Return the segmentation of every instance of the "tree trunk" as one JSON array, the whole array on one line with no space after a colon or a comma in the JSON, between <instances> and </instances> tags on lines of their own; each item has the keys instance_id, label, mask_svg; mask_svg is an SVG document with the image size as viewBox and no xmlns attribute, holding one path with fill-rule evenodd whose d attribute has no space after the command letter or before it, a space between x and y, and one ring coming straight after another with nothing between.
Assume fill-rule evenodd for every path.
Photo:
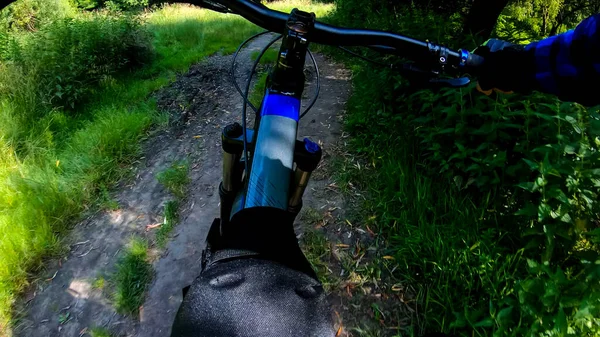
<instances>
[{"instance_id":1,"label":"tree trunk","mask_svg":"<svg viewBox=\"0 0 600 337\"><path fill-rule=\"evenodd\" d=\"M542 35L544 35L545 36L547 32L548 20L549 15L548 10L545 6L542 11Z\"/></svg>"},{"instance_id":2,"label":"tree trunk","mask_svg":"<svg viewBox=\"0 0 600 337\"><path fill-rule=\"evenodd\" d=\"M495 26L499 16L510 0L474 0L473 4L465 21L464 32L466 34L472 33L472 34L485 40L490 36Z\"/></svg>"}]
</instances>

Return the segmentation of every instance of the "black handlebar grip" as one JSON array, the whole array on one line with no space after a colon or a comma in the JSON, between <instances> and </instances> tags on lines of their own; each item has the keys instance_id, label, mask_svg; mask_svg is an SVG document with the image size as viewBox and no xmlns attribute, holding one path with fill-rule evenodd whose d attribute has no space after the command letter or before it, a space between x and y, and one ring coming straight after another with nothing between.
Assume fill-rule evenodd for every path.
<instances>
[{"instance_id":1,"label":"black handlebar grip","mask_svg":"<svg viewBox=\"0 0 600 337\"><path fill-rule=\"evenodd\" d=\"M481 56L473 53L469 53L466 64L467 67L475 69L480 68L484 63L485 59Z\"/></svg>"}]
</instances>

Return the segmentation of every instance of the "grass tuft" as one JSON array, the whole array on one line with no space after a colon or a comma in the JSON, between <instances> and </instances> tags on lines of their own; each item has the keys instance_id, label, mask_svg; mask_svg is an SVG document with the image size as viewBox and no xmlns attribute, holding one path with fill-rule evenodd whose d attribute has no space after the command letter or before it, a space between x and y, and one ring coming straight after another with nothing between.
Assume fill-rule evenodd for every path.
<instances>
[{"instance_id":1,"label":"grass tuft","mask_svg":"<svg viewBox=\"0 0 600 337\"><path fill-rule=\"evenodd\" d=\"M190 182L190 179L188 175L189 167L189 163L186 159L181 161L175 161L167 168L160 172L156 176L157 180L174 195L178 198L181 199L185 198L186 190Z\"/></svg>"},{"instance_id":2,"label":"grass tuft","mask_svg":"<svg viewBox=\"0 0 600 337\"><path fill-rule=\"evenodd\" d=\"M92 284L92 288L95 289L102 291L105 289L107 283L105 278L101 276L94 280Z\"/></svg>"},{"instance_id":3,"label":"grass tuft","mask_svg":"<svg viewBox=\"0 0 600 337\"><path fill-rule=\"evenodd\" d=\"M148 261L147 251L148 247L148 243L140 239L133 239L129 245L125 253L121 258L117 266L118 269L115 278L116 291L115 298L115 306L119 312L125 313L133 315L137 315L139 308L144 303L146 289L152 277L153 270L151 265Z\"/></svg>"},{"instance_id":4,"label":"grass tuft","mask_svg":"<svg viewBox=\"0 0 600 337\"><path fill-rule=\"evenodd\" d=\"M178 202L174 200L170 200L165 203L164 210L164 219L163 223L159 228L156 234L156 239L159 246L164 247L168 238L168 236L172 231L175 226L179 220L178 207Z\"/></svg>"},{"instance_id":5,"label":"grass tuft","mask_svg":"<svg viewBox=\"0 0 600 337\"><path fill-rule=\"evenodd\" d=\"M90 329L89 333L91 336L92 337L112 337L113 335L109 330L101 327L94 327Z\"/></svg>"}]
</instances>

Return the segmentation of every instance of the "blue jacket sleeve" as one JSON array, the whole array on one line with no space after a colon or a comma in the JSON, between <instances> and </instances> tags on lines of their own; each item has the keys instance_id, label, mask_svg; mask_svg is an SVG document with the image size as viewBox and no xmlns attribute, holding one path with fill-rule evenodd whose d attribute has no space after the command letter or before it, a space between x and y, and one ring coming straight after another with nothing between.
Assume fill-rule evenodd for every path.
<instances>
[{"instance_id":1,"label":"blue jacket sleeve","mask_svg":"<svg viewBox=\"0 0 600 337\"><path fill-rule=\"evenodd\" d=\"M563 100L574 101L588 105L600 104L600 14L596 14L583 21L573 30L532 43L525 47L526 52L535 62L528 82L532 84L532 89L554 94Z\"/></svg>"}]
</instances>

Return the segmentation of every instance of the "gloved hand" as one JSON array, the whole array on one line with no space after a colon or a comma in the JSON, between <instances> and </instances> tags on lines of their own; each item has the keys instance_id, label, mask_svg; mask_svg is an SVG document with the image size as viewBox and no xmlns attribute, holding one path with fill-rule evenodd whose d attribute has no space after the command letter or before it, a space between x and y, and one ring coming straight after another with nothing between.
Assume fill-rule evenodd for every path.
<instances>
[{"instance_id":1,"label":"gloved hand","mask_svg":"<svg viewBox=\"0 0 600 337\"><path fill-rule=\"evenodd\" d=\"M480 70L477 89L487 95L490 95L494 91L506 93L511 93L519 88L519 79L522 78L524 61L524 46L520 45L515 45L505 41L494 39L490 39L485 43L474 51L474 53L484 57L485 61Z\"/></svg>"}]
</instances>

